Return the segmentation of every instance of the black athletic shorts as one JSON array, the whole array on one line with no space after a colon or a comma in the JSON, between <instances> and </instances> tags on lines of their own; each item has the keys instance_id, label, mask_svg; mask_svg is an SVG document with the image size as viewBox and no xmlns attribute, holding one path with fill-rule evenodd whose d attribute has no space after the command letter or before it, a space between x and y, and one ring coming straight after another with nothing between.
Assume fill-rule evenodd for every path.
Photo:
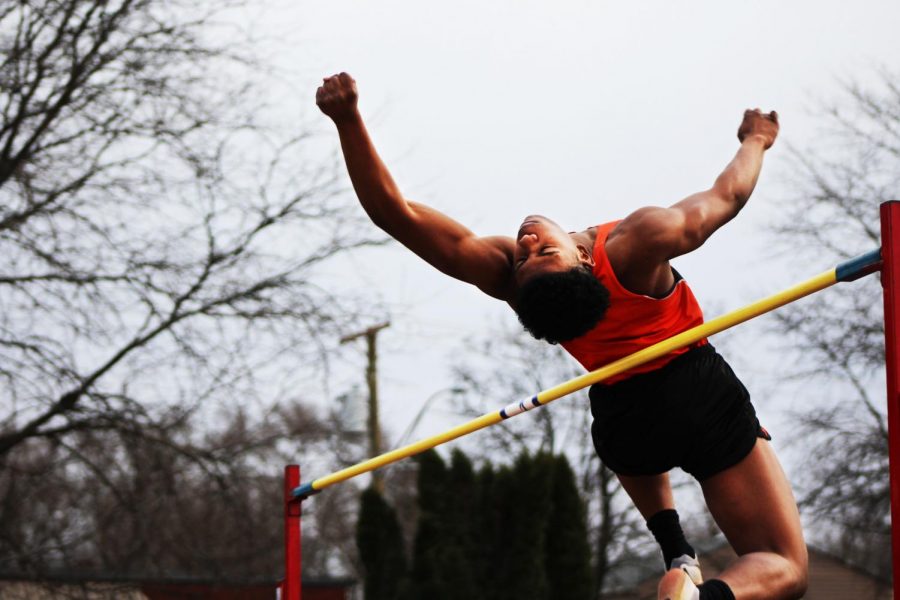
<instances>
[{"instance_id":1,"label":"black athletic shorts","mask_svg":"<svg viewBox=\"0 0 900 600\"><path fill-rule=\"evenodd\" d=\"M749 454L759 437L771 439L759 423L748 392L729 366L710 344L689 350L658 370L636 375L611 385L595 384L590 389L591 411L593 416L592 435L595 448L602 461L615 473L625 475L652 475L666 472L677 466L701 481L736 464Z\"/></svg>"}]
</instances>

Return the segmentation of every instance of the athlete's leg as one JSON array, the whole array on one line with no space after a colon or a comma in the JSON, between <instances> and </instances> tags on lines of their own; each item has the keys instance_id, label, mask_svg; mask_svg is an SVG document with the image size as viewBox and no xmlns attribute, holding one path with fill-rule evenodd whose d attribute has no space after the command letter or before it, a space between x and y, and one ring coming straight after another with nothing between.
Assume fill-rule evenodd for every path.
<instances>
[{"instance_id":1,"label":"athlete's leg","mask_svg":"<svg viewBox=\"0 0 900 600\"><path fill-rule=\"evenodd\" d=\"M617 475L618 479L636 507L647 521L661 510L674 509L675 505L670 483L668 473L663 473L658 475L642 476L633 476Z\"/></svg>"},{"instance_id":2,"label":"athlete's leg","mask_svg":"<svg viewBox=\"0 0 900 600\"><path fill-rule=\"evenodd\" d=\"M789 484L771 446L766 440L758 439L751 453L736 465L706 479L701 484L710 512L740 558L717 577L727 583L738 600L791 600L801 598L806 590L808 563L807 549L803 537L798 510Z\"/></svg>"},{"instance_id":3,"label":"athlete's leg","mask_svg":"<svg viewBox=\"0 0 900 600\"><path fill-rule=\"evenodd\" d=\"M699 584L703 579L699 564L696 558L696 552L687 540L682 529L678 515L674 508L674 500L668 474L663 474L648 476L631 476L617 475L622 485L646 521L647 526L659 545L665 569L676 567L684 570L695 584Z\"/></svg>"}]
</instances>

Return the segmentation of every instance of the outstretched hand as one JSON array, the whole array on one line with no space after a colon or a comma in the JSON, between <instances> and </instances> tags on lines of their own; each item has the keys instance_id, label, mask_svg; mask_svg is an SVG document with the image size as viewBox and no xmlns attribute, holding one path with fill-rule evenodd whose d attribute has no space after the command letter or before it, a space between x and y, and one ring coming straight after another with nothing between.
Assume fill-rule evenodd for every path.
<instances>
[{"instance_id":1,"label":"outstretched hand","mask_svg":"<svg viewBox=\"0 0 900 600\"><path fill-rule=\"evenodd\" d=\"M352 117L357 114L357 106L358 94L355 81L348 73L343 72L323 79L323 85L318 88L316 95L316 102L321 111L332 119L335 123Z\"/></svg>"},{"instance_id":2,"label":"outstretched hand","mask_svg":"<svg viewBox=\"0 0 900 600\"><path fill-rule=\"evenodd\" d=\"M759 108L752 110L746 110L744 114L743 119L738 131L738 137L742 144L747 137L758 136L764 143L765 149L769 149L774 143L779 131L778 114L774 111L767 113L762 113Z\"/></svg>"}]
</instances>

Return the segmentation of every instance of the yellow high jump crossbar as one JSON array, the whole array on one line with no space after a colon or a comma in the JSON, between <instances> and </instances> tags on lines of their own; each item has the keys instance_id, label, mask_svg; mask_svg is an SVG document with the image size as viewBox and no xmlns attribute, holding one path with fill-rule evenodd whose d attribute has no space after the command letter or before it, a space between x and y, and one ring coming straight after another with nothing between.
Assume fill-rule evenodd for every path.
<instances>
[{"instance_id":1,"label":"yellow high jump crossbar","mask_svg":"<svg viewBox=\"0 0 900 600\"><path fill-rule=\"evenodd\" d=\"M439 434L388 452L304 484L294 489L292 493L295 498L302 499L319 492L325 488L417 454L553 401L669 353L841 282L852 281L880 269L882 263L880 248L840 264L830 270L785 290L723 315L585 374L543 391L526 400L511 404L498 411L486 414Z\"/></svg>"}]
</instances>

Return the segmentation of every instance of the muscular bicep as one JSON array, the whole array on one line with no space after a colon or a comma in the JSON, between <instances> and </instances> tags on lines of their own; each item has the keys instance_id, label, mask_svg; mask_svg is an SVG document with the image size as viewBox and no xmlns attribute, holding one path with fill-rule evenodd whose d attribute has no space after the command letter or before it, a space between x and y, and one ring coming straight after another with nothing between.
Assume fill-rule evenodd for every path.
<instances>
[{"instance_id":1,"label":"muscular bicep","mask_svg":"<svg viewBox=\"0 0 900 600\"><path fill-rule=\"evenodd\" d=\"M635 243L630 244L633 250L632 256L642 262L655 263L663 262L695 250L704 244L715 231L734 217L738 211L734 203L714 188L691 195L668 208L658 207L646 207L632 213L620 224L621 232Z\"/></svg>"},{"instance_id":2,"label":"muscular bicep","mask_svg":"<svg viewBox=\"0 0 900 600\"><path fill-rule=\"evenodd\" d=\"M635 234L627 246L633 246L643 253L642 260L658 263L697 249L718 229L737 215L746 203L753 191L762 166L763 153L767 147L766 140L755 135L744 140L733 160L727 165L710 189L692 195L667 208L651 207L637 211L623 221L622 228Z\"/></svg>"},{"instance_id":3,"label":"muscular bicep","mask_svg":"<svg viewBox=\"0 0 900 600\"><path fill-rule=\"evenodd\" d=\"M735 217L743 206L743 202L739 202L733 195L716 188L690 195L668 209L676 214L672 220L678 224L670 249L670 258L691 252L702 245L721 227Z\"/></svg>"},{"instance_id":4,"label":"muscular bicep","mask_svg":"<svg viewBox=\"0 0 900 600\"><path fill-rule=\"evenodd\" d=\"M476 286L485 293L502 300L509 300L512 280L512 256L514 245L512 238L500 236L484 237L476 236L471 230L437 210L415 202L408 202L408 210L393 223L378 224L392 236L427 262L445 274Z\"/></svg>"}]
</instances>

